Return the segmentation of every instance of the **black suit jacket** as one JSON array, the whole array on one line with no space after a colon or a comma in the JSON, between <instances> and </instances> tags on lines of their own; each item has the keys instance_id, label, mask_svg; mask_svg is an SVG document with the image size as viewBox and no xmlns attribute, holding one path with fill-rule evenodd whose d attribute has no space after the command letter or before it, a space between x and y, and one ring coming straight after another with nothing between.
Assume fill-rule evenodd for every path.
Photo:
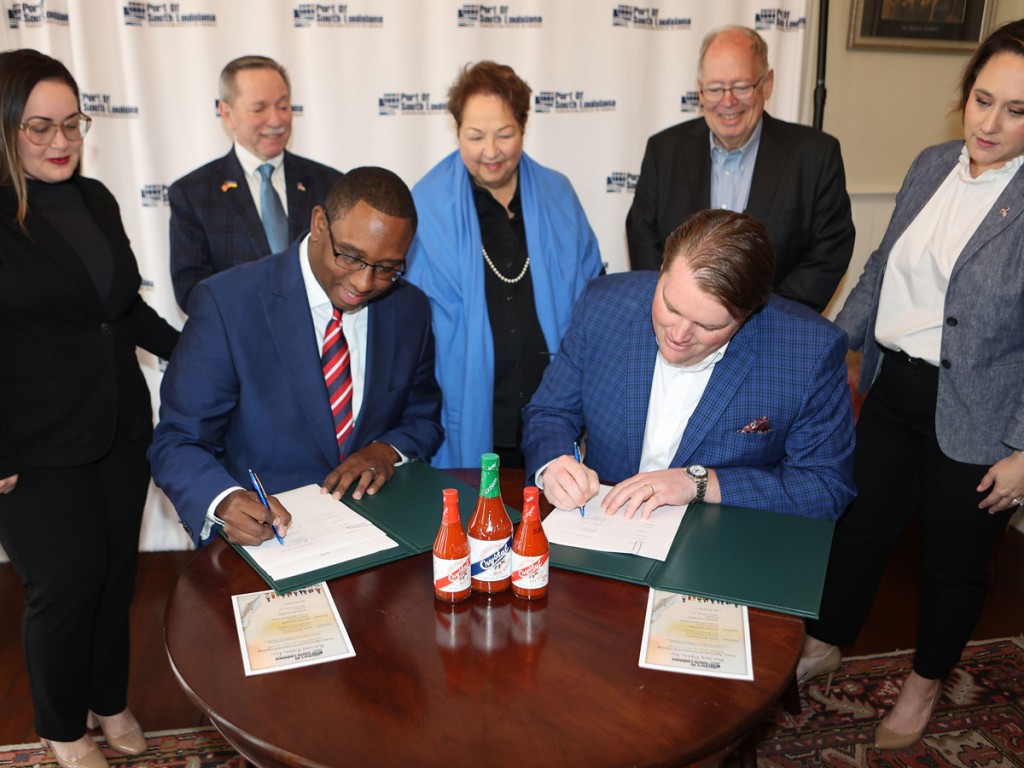
<instances>
[{"instance_id":1,"label":"black suit jacket","mask_svg":"<svg viewBox=\"0 0 1024 768\"><path fill-rule=\"evenodd\" d=\"M777 257L774 290L779 295L800 302L820 312L825 308L848 266L852 253L855 234L839 144L833 137L811 128L774 119L765 113L746 212L767 226ZM690 214L710 207L711 160L709 130L703 117L677 125L652 136L648 141L635 196L625 224L632 269L660 269L665 240Z\"/></svg>"},{"instance_id":2,"label":"black suit jacket","mask_svg":"<svg viewBox=\"0 0 1024 768\"><path fill-rule=\"evenodd\" d=\"M170 262L172 283L179 306L186 311L188 295L197 283L211 275L236 265L257 260L270 254L271 249L234 148L225 155L195 170L173 183L169 189L170 217ZM323 202L332 185L342 174L337 170L286 151L284 161L288 216L288 238L292 241L309 229L313 207Z\"/></svg>"},{"instance_id":3,"label":"black suit jacket","mask_svg":"<svg viewBox=\"0 0 1024 768\"><path fill-rule=\"evenodd\" d=\"M4 351L0 358L0 477L8 477L24 468L69 466L95 461L108 451L118 429L128 439L140 438L153 428L150 396L135 353L136 345L169 359L178 335L138 294L141 278L113 196L100 182L76 176L70 181L81 189L87 208L109 240L114 264L108 299L102 303L86 267L70 245L46 219L32 214L31 203L26 221L28 235L15 223L16 199L11 187L0 187L0 325Z\"/></svg>"}]
</instances>

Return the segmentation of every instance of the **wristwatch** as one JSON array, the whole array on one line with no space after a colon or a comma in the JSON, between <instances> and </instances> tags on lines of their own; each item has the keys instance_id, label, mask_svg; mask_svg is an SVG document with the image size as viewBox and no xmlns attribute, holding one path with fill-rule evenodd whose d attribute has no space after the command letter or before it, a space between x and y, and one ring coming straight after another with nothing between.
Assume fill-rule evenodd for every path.
<instances>
[{"instance_id":1,"label":"wristwatch","mask_svg":"<svg viewBox=\"0 0 1024 768\"><path fill-rule=\"evenodd\" d=\"M687 476L696 484L696 494L690 503L698 503L703 501L706 493L708 480L708 470L702 465L695 464L689 466L685 469Z\"/></svg>"}]
</instances>

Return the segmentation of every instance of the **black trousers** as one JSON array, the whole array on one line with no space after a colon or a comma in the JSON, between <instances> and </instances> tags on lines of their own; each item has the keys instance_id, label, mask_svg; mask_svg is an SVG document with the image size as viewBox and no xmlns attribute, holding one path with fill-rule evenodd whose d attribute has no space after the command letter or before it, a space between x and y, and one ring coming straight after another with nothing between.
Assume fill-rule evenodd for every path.
<instances>
[{"instance_id":1,"label":"black trousers","mask_svg":"<svg viewBox=\"0 0 1024 768\"><path fill-rule=\"evenodd\" d=\"M149 482L149 466L145 455L151 436L132 442L118 437L108 454L93 464L71 467L21 470L14 492L0 496L0 539L27 593L22 632L38 735L58 741L73 741L84 735L88 709L102 715L113 715L125 709L129 663L129 610L136 578L141 520Z\"/></svg>"},{"instance_id":2,"label":"black trousers","mask_svg":"<svg viewBox=\"0 0 1024 768\"><path fill-rule=\"evenodd\" d=\"M914 512L921 510L923 586L914 670L925 679L941 679L957 664L984 605L991 554L1010 517L1010 511L992 515L976 506L988 494L975 491L988 466L959 463L942 454L934 432L939 369L887 352L880 374L864 403L857 426L854 473L859 495L837 524L831 550L819 620L806 623L809 636L837 645L853 644L869 612L889 555Z\"/></svg>"}]
</instances>

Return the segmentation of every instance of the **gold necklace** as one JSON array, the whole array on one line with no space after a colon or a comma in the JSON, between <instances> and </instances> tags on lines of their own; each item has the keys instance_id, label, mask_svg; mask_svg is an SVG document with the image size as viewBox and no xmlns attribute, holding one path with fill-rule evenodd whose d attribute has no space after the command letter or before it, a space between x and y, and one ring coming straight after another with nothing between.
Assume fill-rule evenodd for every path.
<instances>
[{"instance_id":1,"label":"gold necklace","mask_svg":"<svg viewBox=\"0 0 1024 768\"><path fill-rule=\"evenodd\" d=\"M499 271L490 258L485 247L481 246L481 249L486 262L495 276L500 280L506 284L513 285L521 281L529 268L530 260L529 255L520 273L514 278L509 278L505 276Z\"/></svg>"}]
</instances>

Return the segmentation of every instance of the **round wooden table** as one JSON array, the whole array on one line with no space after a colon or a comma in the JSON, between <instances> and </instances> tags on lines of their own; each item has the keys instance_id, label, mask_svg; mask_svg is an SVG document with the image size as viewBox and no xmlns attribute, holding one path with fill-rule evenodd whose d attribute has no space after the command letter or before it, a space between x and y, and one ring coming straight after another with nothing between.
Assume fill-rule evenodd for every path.
<instances>
[{"instance_id":1,"label":"round wooden table","mask_svg":"<svg viewBox=\"0 0 1024 768\"><path fill-rule=\"evenodd\" d=\"M559 766L653 766L714 765L753 728L791 683L803 636L803 621L791 616L750 609L754 682L736 681L641 669L638 663L648 588L553 568L548 596L534 605L505 594L489 600L479 594L453 608L433 600L431 554L419 555L328 582L357 655L342 661L251 677L245 677L230 596L268 588L253 569L220 538L198 553L176 582L165 610L165 639L171 664L184 690L239 752L257 766ZM522 474L502 472L502 491L506 500L521 498ZM479 472L451 472L475 487Z\"/></svg>"}]
</instances>

